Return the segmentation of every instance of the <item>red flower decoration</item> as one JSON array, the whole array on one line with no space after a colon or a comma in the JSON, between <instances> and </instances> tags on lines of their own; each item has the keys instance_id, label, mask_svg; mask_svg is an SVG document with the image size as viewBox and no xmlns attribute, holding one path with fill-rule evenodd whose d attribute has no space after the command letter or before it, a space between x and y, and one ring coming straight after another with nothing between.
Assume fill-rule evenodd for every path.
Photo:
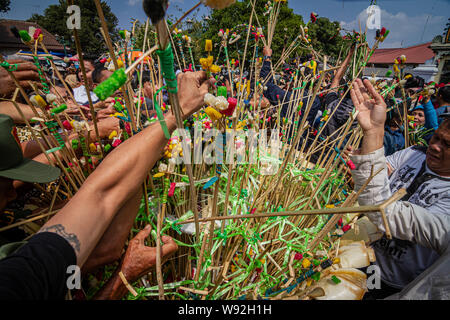
<instances>
[{"instance_id":1,"label":"red flower decoration","mask_svg":"<svg viewBox=\"0 0 450 320\"><path fill-rule=\"evenodd\" d=\"M294 257L294 260L301 260L303 257L304 256L300 253L296 253Z\"/></svg>"}]
</instances>

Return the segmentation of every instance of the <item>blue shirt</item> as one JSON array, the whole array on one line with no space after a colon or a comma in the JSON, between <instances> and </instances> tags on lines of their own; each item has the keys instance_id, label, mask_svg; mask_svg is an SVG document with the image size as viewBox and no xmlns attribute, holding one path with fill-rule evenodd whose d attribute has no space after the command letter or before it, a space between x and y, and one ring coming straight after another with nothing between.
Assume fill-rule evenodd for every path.
<instances>
[{"instance_id":1,"label":"blue shirt","mask_svg":"<svg viewBox=\"0 0 450 320\"><path fill-rule=\"evenodd\" d=\"M405 146L405 142L403 130L403 126L398 130L394 131L389 128L391 127L386 126L385 128L384 141L383 143L385 151L385 156L388 156L393 154L398 151L402 150Z\"/></svg>"},{"instance_id":2,"label":"blue shirt","mask_svg":"<svg viewBox=\"0 0 450 320\"><path fill-rule=\"evenodd\" d=\"M436 109L434 107L430 100L425 104L423 105L425 116L425 127L428 129L432 129L437 130L440 124L442 123L443 119L441 116L442 114L447 112L447 110L450 106L442 106Z\"/></svg>"},{"instance_id":3,"label":"blue shirt","mask_svg":"<svg viewBox=\"0 0 450 320\"><path fill-rule=\"evenodd\" d=\"M437 119L438 117L438 122L439 126L443 121L443 118L441 116L442 114L450 111L450 106L446 105L448 106L443 106L436 109Z\"/></svg>"}]
</instances>

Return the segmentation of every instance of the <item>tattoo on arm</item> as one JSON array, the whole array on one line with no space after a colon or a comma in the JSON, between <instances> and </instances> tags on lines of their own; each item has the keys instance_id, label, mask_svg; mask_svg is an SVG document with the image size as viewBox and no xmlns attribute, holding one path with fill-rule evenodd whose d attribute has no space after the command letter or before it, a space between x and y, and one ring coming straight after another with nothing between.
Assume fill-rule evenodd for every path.
<instances>
[{"instance_id":1,"label":"tattoo on arm","mask_svg":"<svg viewBox=\"0 0 450 320\"><path fill-rule=\"evenodd\" d=\"M59 235L68 241L70 245L74 248L77 253L80 253L80 242L77 237L74 233L67 233L63 225L59 224L58 224L43 228L38 232L51 232L55 233Z\"/></svg>"}]
</instances>

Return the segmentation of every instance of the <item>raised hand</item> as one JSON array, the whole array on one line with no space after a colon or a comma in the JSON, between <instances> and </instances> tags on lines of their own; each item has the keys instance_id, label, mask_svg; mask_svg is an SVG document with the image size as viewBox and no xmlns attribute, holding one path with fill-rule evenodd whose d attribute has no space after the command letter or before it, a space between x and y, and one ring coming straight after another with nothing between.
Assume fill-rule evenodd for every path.
<instances>
[{"instance_id":1,"label":"raised hand","mask_svg":"<svg viewBox=\"0 0 450 320\"><path fill-rule=\"evenodd\" d=\"M362 155L370 153L382 148L383 144L384 128L386 117L386 105L383 99L376 91L368 79L363 82L359 79L353 82L353 87L350 91L352 100L358 113L357 118L359 124L364 132L364 136L359 153Z\"/></svg>"},{"instance_id":2,"label":"raised hand","mask_svg":"<svg viewBox=\"0 0 450 320\"><path fill-rule=\"evenodd\" d=\"M359 79L353 82L353 87L350 92L353 103L359 113L357 116L358 121L365 134L384 131L384 126L386 118L386 105L383 99L376 91L368 79L362 81Z\"/></svg>"}]
</instances>

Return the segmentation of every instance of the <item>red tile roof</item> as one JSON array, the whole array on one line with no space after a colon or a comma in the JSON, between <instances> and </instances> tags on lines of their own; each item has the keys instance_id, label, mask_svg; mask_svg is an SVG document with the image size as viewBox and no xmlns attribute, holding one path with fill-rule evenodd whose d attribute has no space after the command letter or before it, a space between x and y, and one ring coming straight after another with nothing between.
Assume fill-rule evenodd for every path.
<instances>
[{"instance_id":1,"label":"red tile roof","mask_svg":"<svg viewBox=\"0 0 450 320\"><path fill-rule=\"evenodd\" d=\"M406 48L400 48L378 49L376 50L369 61L369 63L378 64L394 64L394 59L402 55L406 55L407 64L422 64L436 55L429 47L431 42L426 43Z\"/></svg>"},{"instance_id":2,"label":"red tile roof","mask_svg":"<svg viewBox=\"0 0 450 320\"><path fill-rule=\"evenodd\" d=\"M27 30L31 26L41 29L44 37L44 44L48 50L59 51L64 51L64 46L60 44L52 34L45 29L41 27L37 23L31 22L16 20L0 19L0 48L7 48L28 49L27 45L23 44L21 40L15 37L10 28L14 26L19 30Z\"/></svg>"}]
</instances>

